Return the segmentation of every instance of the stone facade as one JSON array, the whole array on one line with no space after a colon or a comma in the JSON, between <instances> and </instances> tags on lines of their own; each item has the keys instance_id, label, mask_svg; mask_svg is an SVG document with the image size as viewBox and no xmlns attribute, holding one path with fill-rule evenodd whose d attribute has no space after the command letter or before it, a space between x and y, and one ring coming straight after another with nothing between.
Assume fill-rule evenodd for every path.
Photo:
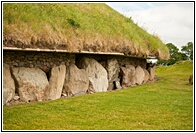
<instances>
[{"instance_id":1,"label":"stone facade","mask_svg":"<svg viewBox=\"0 0 196 133\"><path fill-rule=\"evenodd\" d=\"M58 52L24 51L17 51L3 50L3 63L10 67L10 72L13 77L15 86L11 88L15 88L15 95L18 99L14 98L14 94L12 94L12 99L5 100L4 104L7 105L6 103L11 103L14 101L21 101L25 102L38 101L58 99L59 98L98 92L112 91L112 90L124 88L142 84L153 80L155 75L155 65L148 65L145 58L139 58L116 55L85 54L63 53ZM45 86L41 88L36 86L37 80L32 78L40 75L38 74L45 75L44 79L46 84ZM23 70L24 68L26 76L25 75L19 83L18 76L18 70ZM31 76L26 86L26 80ZM36 87L41 89L38 90L37 91ZM42 84L38 85L42 87ZM28 87L29 84L32 87ZM6 80L6 75L4 77ZM36 70L36 73L33 72Z\"/></svg>"},{"instance_id":2,"label":"stone facade","mask_svg":"<svg viewBox=\"0 0 196 133\"><path fill-rule=\"evenodd\" d=\"M61 64L66 64L70 63L70 62L75 60L75 55L73 54L58 53L46 52L36 52L14 51L3 51L3 62L7 64L12 67L23 67L34 68L38 68L42 69L46 73L50 71L53 66L58 66Z\"/></svg>"}]
</instances>

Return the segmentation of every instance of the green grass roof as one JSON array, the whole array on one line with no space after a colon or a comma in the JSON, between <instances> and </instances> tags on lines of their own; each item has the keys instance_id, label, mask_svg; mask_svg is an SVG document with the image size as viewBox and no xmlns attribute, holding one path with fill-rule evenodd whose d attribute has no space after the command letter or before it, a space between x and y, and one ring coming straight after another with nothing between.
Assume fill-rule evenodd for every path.
<instances>
[{"instance_id":1,"label":"green grass roof","mask_svg":"<svg viewBox=\"0 0 196 133\"><path fill-rule=\"evenodd\" d=\"M169 52L167 48L159 38L146 32L145 30L141 28L130 19L125 17L111 8L105 4L99 3L30 3L3 3L3 45L8 47L29 48L60 49L77 52L81 51L108 52L118 52L123 53L127 55L134 55L140 57L146 57L150 55L155 56L160 59L168 59L169 55Z\"/></svg>"}]
</instances>

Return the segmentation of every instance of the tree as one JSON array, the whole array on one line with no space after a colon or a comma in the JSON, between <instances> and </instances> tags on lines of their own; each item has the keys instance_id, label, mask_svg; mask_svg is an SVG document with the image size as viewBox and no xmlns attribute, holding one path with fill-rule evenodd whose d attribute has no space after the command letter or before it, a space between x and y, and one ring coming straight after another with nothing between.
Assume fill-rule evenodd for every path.
<instances>
[{"instance_id":1,"label":"tree","mask_svg":"<svg viewBox=\"0 0 196 133\"><path fill-rule=\"evenodd\" d=\"M186 54L184 53L179 52L179 50L175 45L171 43L167 43L166 46L168 47L170 55L170 59L168 60L163 60L158 62L158 64L167 65L172 65L176 63L178 61L183 60L187 60L188 58Z\"/></svg>"},{"instance_id":2,"label":"tree","mask_svg":"<svg viewBox=\"0 0 196 133\"><path fill-rule=\"evenodd\" d=\"M167 63L167 65L171 65L176 63L177 61L181 60L182 56L180 52L179 54L179 49L173 44L171 43L166 44L167 48L168 47L170 54L170 58Z\"/></svg>"},{"instance_id":3,"label":"tree","mask_svg":"<svg viewBox=\"0 0 196 133\"><path fill-rule=\"evenodd\" d=\"M186 46L182 46L181 49L182 47L181 51L185 54L187 55L189 60L193 60L193 43L192 42L188 42Z\"/></svg>"}]
</instances>

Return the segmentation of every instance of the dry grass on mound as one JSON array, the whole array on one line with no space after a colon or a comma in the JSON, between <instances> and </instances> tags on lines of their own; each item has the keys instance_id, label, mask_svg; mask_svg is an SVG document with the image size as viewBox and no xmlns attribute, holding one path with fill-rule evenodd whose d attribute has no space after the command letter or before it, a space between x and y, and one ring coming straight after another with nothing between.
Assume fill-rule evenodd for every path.
<instances>
[{"instance_id":1,"label":"dry grass on mound","mask_svg":"<svg viewBox=\"0 0 196 133\"><path fill-rule=\"evenodd\" d=\"M118 52L123 53L127 55L133 55L141 57L146 57L150 55L156 56L160 59L168 59L169 52L166 46L162 43L160 39L154 36L149 34L144 30L139 27L131 20L123 16L104 4L66 4L11 4L5 3L3 6L3 45L8 47L29 48L58 49L71 51L77 52L81 51L108 52Z\"/></svg>"}]
</instances>

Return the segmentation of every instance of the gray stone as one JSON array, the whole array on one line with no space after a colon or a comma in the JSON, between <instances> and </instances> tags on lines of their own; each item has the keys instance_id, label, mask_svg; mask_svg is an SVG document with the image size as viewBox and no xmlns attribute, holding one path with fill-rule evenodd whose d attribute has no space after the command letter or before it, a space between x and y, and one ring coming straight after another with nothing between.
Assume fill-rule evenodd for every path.
<instances>
[{"instance_id":1,"label":"gray stone","mask_svg":"<svg viewBox=\"0 0 196 133\"><path fill-rule=\"evenodd\" d=\"M36 101L41 101L45 100L45 94L48 90L49 84L45 73L41 70L37 68L30 68L20 67L18 68L13 68L13 74L16 80L18 86L18 90L20 98L20 100L25 102Z\"/></svg>"},{"instance_id":2,"label":"gray stone","mask_svg":"<svg viewBox=\"0 0 196 133\"><path fill-rule=\"evenodd\" d=\"M66 76L63 89L63 93L67 95L68 96L73 96L86 94L87 91L89 86L89 80L88 75L84 69L78 69L77 67L74 63L70 63L70 65L67 70Z\"/></svg>"},{"instance_id":3,"label":"gray stone","mask_svg":"<svg viewBox=\"0 0 196 133\"><path fill-rule=\"evenodd\" d=\"M122 89L122 86L121 86L119 81L114 81L115 90L116 89Z\"/></svg>"},{"instance_id":4,"label":"gray stone","mask_svg":"<svg viewBox=\"0 0 196 133\"><path fill-rule=\"evenodd\" d=\"M137 66L135 70L136 71L135 75L136 79L136 84L140 85L141 84L143 83L145 75L143 68L142 68L139 66Z\"/></svg>"},{"instance_id":5,"label":"gray stone","mask_svg":"<svg viewBox=\"0 0 196 133\"><path fill-rule=\"evenodd\" d=\"M22 67L24 64L24 62L20 62L19 65L19 67Z\"/></svg>"},{"instance_id":6,"label":"gray stone","mask_svg":"<svg viewBox=\"0 0 196 133\"><path fill-rule=\"evenodd\" d=\"M47 99L52 100L60 98L61 96L62 91L65 79L66 71L66 66L64 65L59 65L61 66L57 66L52 68L50 73L49 86L49 90L47 95Z\"/></svg>"},{"instance_id":7,"label":"gray stone","mask_svg":"<svg viewBox=\"0 0 196 133\"><path fill-rule=\"evenodd\" d=\"M62 93L61 96L63 97L67 97L67 94L66 93Z\"/></svg>"},{"instance_id":8,"label":"gray stone","mask_svg":"<svg viewBox=\"0 0 196 133\"><path fill-rule=\"evenodd\" d=\"M92 85L91 92L93 88L94 92L106 92L108 87L108 77L107 72L103 66L94 59L92 58L84 58L80 60L79 64L78 64L80 68L85 69L86 73L87 72L89 79L89 80Z\"/></svg>"},{"instance_id":9,"label":"gray stone","mask_svg":"<svg viewBox=\"0 0 196 133\"><path fill-rule=\"evenodd\" d=\"M14 61L13 66L17 67L18 65L19 64L15 62Z\"/></svg>"},{"instance_id":10,"label":"gray stone","mask_svg":"<svg viewBox=\"0 0 196 133\"><path fill-rule=\"evenodd\" d=\"M134 85L135 85L136 81L135 72L136 74L135 67L131 65L126 65L125 67L121 67L121 73L120 74L122 78L122 86L123 88L128 87Z\"/></svg>"},{"instance_id":11,"label":"gray stone","mask_svg":"<svg viewBox=\"0 0 196 133\"><path fill-rule=\"evenodd\" d=\"M15 101L20 99L20 97L18 96L14 96L14 98L13 98Z\"/></svg>"},{"instance_id":12,"label":"gray stone","mask_svg":"<svg viewBox=\"0 0 196 133\"><path fill-rule=\"evenodd\" d=\"M4 105L12 99L15 95L15 84L13 78L12 79L9 65L5 64L3 64L3 103Z\"/></svg>"},{"instance_id":13,"label":"gray stone","mask_svg":"<svg viewBox=\"0 0 196 133\"><path fill-rule=\"evenodd\" d=\"M155 66L151 66L153 67L149 67L148 69L149 75L150 73L149 80L152 81L153 81L155 77Z\"/></svg>"},{"instance_id":14,"label":"gray stone","mask_svg":"<svg viewBox=\"0 0 196 133\"><path fill-rule=\"evenodd\" d=\"M32 64L30 64L30 68L33 68L35 66Z\"/></svg>"},{"instance_id":15,"label":"gray stone","mask_svg":"<svg viewBox=\"0 0 196 133\"><path fill-rule=\"evenodd\" d=\"M150 75L148 71L145 69L143 69L145 74L144 81L143 83L147 83L149 79Z\"/></svg>"},{"instance_id":16,"label":"gray stone","mask_svg":"<svg viewBox=\"0 0 196 133\"><path fill-rule=\"evenodd\" d=\"M109 85L108 90L113 90L115 86L114 87L114 82L119 81L118 76L119 76L120 68L117 60L115 59L111 59L107 60L107 62L106 69L108 73L108 77Z\"/></svg>"}]
</instances>

